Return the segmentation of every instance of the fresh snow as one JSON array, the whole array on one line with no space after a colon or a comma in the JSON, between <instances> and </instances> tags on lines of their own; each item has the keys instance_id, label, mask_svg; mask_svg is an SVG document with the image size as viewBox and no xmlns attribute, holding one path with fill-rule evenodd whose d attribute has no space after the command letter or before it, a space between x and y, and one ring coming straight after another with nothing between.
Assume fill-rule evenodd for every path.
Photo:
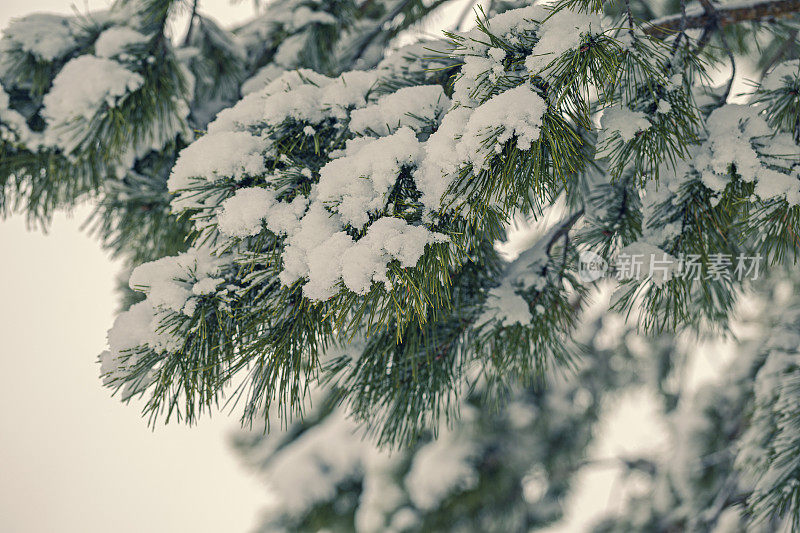
<instances>
[{"instance_id":1,"label":"fresh snow","mask_svg":"<svg viewBox=\"0 0 800 533\"><path fill-rule=\"evenodd\" d=\"M600 121L602 130L598 139L598 145L601 145L608 140L616 131L623 142L628 142L634 139L635 134L646 131L652 126L645 113L631 110L622 106L618 105L604 109Z\"/></svg>"},{"instance_id":2,"label":"fresh snow","mask_svg":"<svg viewBox=\"0 0 800 533\"><path fill-rule=\"evenodd\" d=\"M341 215L343 222L359 228L369 223L369 214L383 209L387 202L387 197L394 186L403 167L411 167L418 162L422 154L422 148L413 131L407 127L403 127L394 134L374 140L349 143L344 156L331 161L320 170L320 177L317 189L317 201L335 204L334 209Z\"/></svg>"},{"instance_id":3,"label":"fresh snow","mask_svg":"<svg viewBox=\"0 0 800 533\"><path fill-rule=\"evenodd\" d=\"M731 165L735 166L736 173L745 181L756 181L755 194L763 199L783 197L792 205L800 205L800 182L797 171L787 174L769 167L765 164L763 152L757 151L755 144L762 139L768 139L765 145L791 146L789 153L782 155L798 157L798 149L790 142L783 142L780 136L772 138L772 132L765 120L755 108L746 105L728 104L713 111L707 120L708 138L692 160L692 164L697 168L705 185L716 192L722 191L730 181L729 169Z\"/></svg>"},{"instance_id":4,"label":"fresh snow","mask_svg":"<svg viewBox=\"0 0 800 533\"><path fill-rule=\"evenodd\" d=\"M331 79L308 69L298 69L285 72L279 75L262 88L249 93L234 106L221 111L213 122L208 125L208 133L215 133L223 131L246 130L266 123L265 110L274 108L285 98L284 94L307 85L313 86L318 89L330 83ZM289 116L287 105L277 117L281 120Z\"/></svg>"},{"instance_id":5,"label":"fresh snow","mask_svg":"<svg viewBox=\"0 0 800 533\"><path fill-rule=\"evenodd\" d=\"M525 66L533 74L539 74L564 52L578 47L583 37L589 33L600 33L602 29L601 18L597 15L578 12L567 9L562 9L542 23L538 32L539 40L533 48L531 54L525 59Z\"/></svg>"},{"instance_id":6,"label":"fresh snow","mask_svg":"<svg viewBox=\"0 0 800 533\"><path fill-rule=\"evenodd\" d=\"M379 97L377 102L364 108L353 111L351 115L350 128L354 133L365 134L372 132L380 136L388 135L401 127L406 126L418 131L430 123L435 123L440 115L449 107L450 101L444 94L443 89L438 85L424 85L403 88L393 93Z\"/></svg>"},{"instance_id":7,"label":"fresh snow","mask_svg":"<svg viewBox=\"0 0 800 533\"><path fill-rule=\"evenodd\" d=\"M292 233L299 228L299 220L305 210L307 203L307 199L300 195L291 202L279 202L272 191L258 187L238 189L234 195L223 202L218 217L218 226L221 233L229 236L241 238L258 234L262 227L262 222L266 221L267 228L275 234L283 234Z\"/></svg>"},{"instance_id":8,"label":"fresh snow","mask_svg":"<svg viewBox=\"0 0 800 533\"><path fill-rule=\"evenodd\" d=\"M101 371L107 384L116 377L124 376L124 368L134 365L140 352L150 350L157 353L174 352L179 349L183 341L182 333L162 327L163 321L173 313L180 313L191 316L197 304L197 297L213 294L223 280L216 277L228 260L214 256L205 248L194 248L176 256L165 257L136 267L131 274L129 284L132 289L146 293L146 299L135 304L118 316L108 334L108 350L101 355Z\"/></svg>"},{"instance_id":9,"label":"fresh snow","mask_svg":"<svg viewBox=\"0 0 800 533\"><path fill-rule=\"evenodd\" d=\"M11 109L9 97L1 85L0 88L0 140L10 142L15 142L30 143L32 140L32 133L29 129L23 116L15 110Z\"/></svg>"},{"instance_id":10,"label":"fresh snow","mask_svg":"<svg viewBox=\"0 0 800 533\"><path fill-rule=\"evenodd\" d=\"M198 179L212 181L223 178L229 178L237 180L250 175L258 175L266 170L263 152L266 148L265 140L245 132L219 132L206 134L181 151L168 180L169 191L176 192L188 188Z\"/></svg>"},{"instance_id":11,"label":"fresh snow","mask_svg":"<svg viewBox=\"0 0 800 533\"><path fill-rule=\"evenodd\" d=\"M91 55L82 55L69 61L54 79L52 87L43 100L44 108L42 113L48 125L48 134L46 141L61 148L67 153L71 152L82 139L83 131L79 128L75 129L76 120L86 125L104 105L111 108L116 107L131 93L141 87L144 82L142 76L127 69L115 61Z\"/></svg>"},{"instance_id":12,"label":"fresh snow","mask_svg":"<svg viewBox=\"0 0 800 533\"><path fill-rule=\"evenodd\" d=\"M415 181L423 194L422 201L432 212L439 209L445 193L452 184L459 170L470 165L476 173L487 165L490 156L501 150L504 144L515 137L519 150L528 150L539 137L542 120L546 107L545 101L527 85L522 85L496 95L475 109L457 107L446 114L438 130L432 134L425 146L425 157L415 175ZM486 141L493 138L491 143Z\"/></svg>"},{"instance_id":13,"label":"fresh snow","mask_svg":"<svg viewBox=\"0 0 800 533\"><path fill-rule=\"evenodd\" d=\"M477 483L478 475L471 461L476 451L474 442L464 439L457 439L449 434L443 434L433 441L421 447L415 454L409 471L405 479L405 485L410 498L416 507L423 510L434 510L446 497L454 492L469 489Z\"/></svg>"},{"instance_id":14,"label":"fresh snow","mask_svg":"<svg viewBox=\"0 0 800 533\"><path fill-rule=\"evenodd\" d=\"M126 26L116 26L103 31L95 42L95 55L99 57L108 58L113 58L119 56L127 52L128 48L136 45L140 45L148 42L148 37Z\"/></svg>"},{"instance_id":15,"label":"fresh snow","mask_svg":"<svg viewBox=\"0 0 800 533\"><path fill-rule=\"evenodd\" d=\"M380 218L370 225L365 236L356 241L343 231L341 218L326 211L319 202L313 202L300 223L299 229L289 235L283 256L284 268L280 275L281 281L287 286L306 276L309 280L303 288L304 295L313 300L326 300L338 293L337 284L341 280L348 289L359 294L367 293L374 282L390 282L386 272L388 262L396 258L403 267L413 267L423 254L427 245L446 241L444 236L433 233L421 226L411 226L401 219L389 217Z\"/></svg>"},{"instance_id":16,"label":"fresh snow","mask_svg":"<svg viewBox=\"0 0 800 533\"><path fill-rule=\"evenodd\" d=\"M75 19L54 14L40 13L30 15L14 20L3 31L3 37L0 43L0 56L17 48L45 61L54 61L66 55L77 46L76 36L77 28Z\"/></svg>"}]
</instances>

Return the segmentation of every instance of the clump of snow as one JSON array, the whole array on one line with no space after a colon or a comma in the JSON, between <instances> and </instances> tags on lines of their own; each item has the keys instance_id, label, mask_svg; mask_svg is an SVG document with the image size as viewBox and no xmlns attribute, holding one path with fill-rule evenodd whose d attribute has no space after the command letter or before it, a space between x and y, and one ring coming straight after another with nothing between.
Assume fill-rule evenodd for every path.
<instances>
[{"instance_id":1,"label":"clump of snow","mask_svg":"<svg viewBox=\"0 0 800 533\"><path fill-rule=\"evenodd\" d=\"M712 190L718 192L723 191L730 181L730 170L733 165L737 174L745 181L756 181L755 194L763 199L783 197L792 205L800 204L800 183L797 172L784 173L767 166L763 153L757 152L754 142L772 135L772 131L756 108L745 105L728 104L713 111L707 120L708 138L691 162L700 173L703 183ZM771 145L792 146L792 142L782 142L779 135L767 143ZM796 148L791 148L789 155L798 153Z\"/></svg>"},{"instance_id":2,"label":"clump of snow","mask_svg":"<svg viewBox=\"0 0 800 533\"><path fill-rule=\"evenodd\" d=\"M317 123L330 116L328 106L324 105L322 99L327 89L333 84L329 82L321 87L310 84L302 85L290 91L277 93L267 98L260 119L268 124L278 124L291 117L296 120ZM343 119L342 113L334 113Z\"/></svg>"},{"instance_id":3,"label":"clump of snow","mask_svg":"<svg viewBox=\"0 0 800 533\"><path fill-rule=\"evenodd\" d=\"M220 232L227 235L241 237L254 235L260 232L263 220L276 201L275 195L272 191L259 187L239 188L234 195L223 202L221 206L221 211L218 216L218 227Z\"/></svg>"},{"instance_id":4,"label":"clump of snow","mask_svg":"<svg viewBox=\"0 0 800 533\"><path fill-rule=\"evenodd\" d=\"M32 134L23 116L15 110L11 109L9 96L1 85L0 88L0 141L13 142L25 142L29 141Z\"/></svg>"},{"instance_id":5,"label":"clump of snow","mask_svg":"<svg viewBox=\"0 0 800 533\"><path fill-rule=\"evenodd\" d=\"M202 179L212 181L222 178L240 179L246 176L258 175L266 171L263 152L267 149L265 140L245 132L219 132L205 135L181 151L168 181L168 188L172 193L191 187L193 180Z\"/></svg>"},{"instance_id":6,"label":"clump of snow","mask_svg":"<svg viewBox=\"0 0 800 533\"><path fill-rule=\"evenodd\" d=\"M458 171L469 164L475 172L487 166L490 155L500 151L505 143L515 137L517 146L521 150L528 150L539 137L543 116L546 110L546 102L526 84L496 95L475 109L455 108L445 115L440 127L429 139L425 146L425 156L414 179L423 195L421 202L433 211L439 209L444 194L450 186ZM493 142L486 142L493 137Z\"/></svg>"},{"instance_id":7,"label":"clump of snow","mask_svg":"<svg viewBox=\"0 0 800 533\"><path fill-rule=\"evenodd\" d=\"M481 101L493 84L506 74L506 69L502 62L505 57L505 51L500 48L492 47L485 33L477 28L461 34L460 44L464 49L456 52L461 58L463 62L459 75L454 84L453 100L459 104L472 107ZM538 22L546 18L550 12L542 6L536 5L506 11L486 21L485 25L493 35L500 36L512 45L520 44L522 35L533 33L538 27Z\"/></svg>"},{"instance_id":8,"label":"clump of snow","mask_svg":"<svg viewBox=\"0 0 800 533\"><path fill-rule=\"evenodd\" d=\"M473 110L465 107L458 107L453 109L445 115L438 129L429 138L424 147L425 155L417 170L414 174L415 183L422 193L421 202L429 209L433 211L439 209L446 193L452 184L455 175L464 163L458 149L459 143L459 137L464 130Z\"/></svg>"},{"instance_id":9,"label":"clump of snow","mask_svg":"<svg viewBox=\"0 0 800 533\"><path fill-rule=\"evenodd\" d=\"M370 290L373 282L388 282L387 264L395 258L404 267L414 267L428 244L446 241L444 236L433 233L421 226L412 226L400 219L389 217L380 218L370 225L365 236L355 242L344 230L340 215L329 213L319 202L313 202L300 223L299 228L288 236L283 256L284 268L280 275L282 283L288 286L302 278L309 279L303 288L304 295L313 300L327 300L336 294L340 279L348 289L362 295Z\"/></svg>"},{"instance_id":10,"label":"clump of snow","mask_svg":"<svg viewBox=\"0 0 800 533\"><path fill-rule=\"evenodd\" d=\"M115 61L90 55L81 55L67 63L55 78L51 89L44 97L42 114L48 125L48 136L46 140L51 144L60 147L67 153L71 152L82 139L83 131L74 128L76 120L86 124L105 106L113 108L123 102L128 95L141 87L144 82L142 76L127 69Z\"/></svg>"},{"instance_id":11,"label":"clump of snow","mask_svg":"<svg viewBox=\"0 0 800 533\"><path fill-rule=\"evenodd\" d=\"M356 426L344 418L340 411L336 411L320 423L310 428L287 446L278 452L269 464L265 472L265 476L274 492L281 501L281 506L290 516L300 516L315 504L333 499L340 484L357 474L362 466L364 456L371 446L356 433Z\"/></svg>"},{"instance_id":12,"label":"clump of snow","mask_svg":"<svg viewBox=\"0 0 800 533\"><path fill-rule=\"evenodd\" d=\"M218 228L222 234L241 238L259 233L262 226L262 221L266 221L267 228L275 234L293 233L299 227L299 220L306 208L307 201L305 197L299 196L291 202L279 202L272 191L259 187L239 188L234 195L223 202L221 206L221 211L218 215Z\"/></svg>"},{"instance_id":13,"label":"clump of snow","mask_svg":"<svg viewBox=\"0 0 800 533\"><path fill-rule=\"evenodd\" d=\"M170 256L140 265L133 270L128 283L132 289L146 292L148 303L155 308L176 312L180 312L192 294L194 283L191 278L200 280L216 275L225 261L211 254L208 250L194 248L177 256Z\"/></svg>"},{"instance_id":14,"label":"clump of snow","mask_svg":"<svg viewBox=\"0 0 800 533\"><path fill-rule=\"evenodd\" d=\"M224 282L224 279L220 278L205 277L194 283L191 290L192 294L200 296L205 295L214 294L219 285ZM185 312L185 306L183 309Z\"/></svg>"},{"instance_id":15,"label":"clump of snow","mask_svg":"<svg viewBox=\"0 0 800 533\"><path fill-rule=\"evenodd\" d=\"M113 326L108 332L107 337L110 354L124 354L139 347L148 347L160 352L174 344L168 335L159 334L158 321L159 315L150 303L146 300L135 304L116 318Z\"/></svg>"},{"instance_id":16,"label":"clump of snow","mask_svg":"<svg viewBox=\"0 0 800 533\"><path fill-rule=\"evenodd\" d=\"M370 132L382 136L387 135L401 127L406 126L419 131L429 123L436 121L443 111L449 107L450 101L444 94L443 89L438 85L424 85L403 88L393 93L380 97L376 103L352 112L349 127L354 133L363 134Z\"/></svg>"},{"instance_id":17,"label":"clump of snow","mask_svg":"<svg viewBox=\"0 0 800 533\"><path fill-rule=\"evenodd\" d=\"M208 125L208 133L216 133L222 131L247 130L253 127L263 125L264 121L263 115L264 110L275 105L277 101L270 101L270 98L279 96L283 93L288 93L306 85L322 88L331 82L331 79L308 69L299 69L284 72L261 89L249 93L234 106L221 111L213 122Z\"/></svg>"},{"instance_id":18,"label":"clump of snow","mask_svg":"<svg viewBox=\"0 0 800 533\"><path fill-rule=\"evenodd\" d=\"M386 204L388 195L394 186L403 167L410 167L416 164L421 157L422 148L413 131L407 127L403 127L394 134L374 140L362 139L349 143L344 156L331 161L320 170L320 178L317 190L318 194L317 201L335 203L334 209L342 216L342 221L355 227L363 227L369 220L369 213L383 209Z\"/></svg>"},{"instance_id":19,"label":"clump of snow","mask_svg":"<svg viewBox=\"0 0 800 533\"><path fill-rule=\"evenodd\" d=\"M99 357L101 366L100 371L104 384L108 385L130 378L130 373L140 360L142 351L151 350L157 353L173 352L181 348L182 338L161 327L162 320L166 317L165 313L155 308L146 300L132 305L128 310L118 315L112 327L108 332L107 339L109 349L102 352ZM127 399L148 386L153 377L153 368L147 374L125 382L122 391L122 400Z\"/></svg>"},{"instance_id":20,"label":"clump of snow","mask_svg":"<svg viewBox=\"0 0 800 533\"><path fill-rule=\"evenodd\" d=\"M328 117L345 118L347 109L365 105L367 94L376 81L375 73L354 71L346 73L335 79L325 78L317 75L313 83L294 84L289 90L275 90L278 85L286 83L287 77L283 76L271 84L264 90L265 96L257 117L258 122L275 125L279 124L288 118L315 123Z\"/></svg>"},{"instance_id":21,"label":"clump of snow","mask_svg":"<svg viewBox=\"0 0 800 533\"><path fill-rule=\"evenodd\" d=\"M263 128L278 125L289 119L317 124L327 118L345 119L351 109L365 106L367 96L377 80L377 73L356 71L346 72L336 78L329 78L304 69L284 73L261 90L249 94L235 106L221 112L208 128L208 132L228 131L236 129L243 130L253 127Z\"/></svg>"},{"instance_id":22,"label":"clump of snow","mask_svg":"<svg viewBox=\"0 0 800 533\"><path fill-rule=\"evenodd\" d=\"M529 150L532 142L538 139L546 104L542 98L528 86L523 85L494 96L475 110L468 121L460 142L459 148L474 167L481 168L487 163L486 159L490 150L499 151L505 143L515 136L519 150ZM494 143L484 147L487 134L493 131L500 131Z\"/></svg>"},{"instance_id":23,"label":"clump of snow","mask_svg":"<svg viewBox=\"0 0 800 533\"><path fill-rule=\"evenodd\" d=\"M637 133L646 131L652 126L645 113L631 110L622 106L618 105L604 109L601 119L601 125L602 131L598 139L598 145L602 145L607 140L612 137L614 133L618 133L623 142L628 142L634 139Z\"/></svg>"},{"instance_id":24,"label":"clump of snow","mask_svg":"<svg viewBox=\"0 0 800 533\"><path fill-rule=\"evenodd\" d=\"M478 482L478 475L472 462L476 453L474 443L469 440L440 435L439 438L421 447L414 456L410 469L404 481L411 500L417 508L428 511L435 508L448 496L458 491L468 490Z\"/></svg>"},{"instance_id":25,"label":"clump of snow","mask_svg":"<svg viewBox=\"0 0 800 533\"><path fill-rule=\"evenodd\" d=\"M704 181L711 189L719 190L711 174L727 176L730 163L735 164L737 172L747 181L755 180L762 165L751 143L753 137L770 134L771 132L764 119L758 115L758 111L749 106L729 104L716 109L709 116L706 123L708 132L707 151L699 154L697 163L700 168L706 166Z\"/></svg>"},{"instance_id":26,"label":"clump of snow","mask_svg":"<svg viewBox=\"0 0 800 533\"><path fill-rule=\"evenodd\" d=\"M104 58L113 58L121 55L127 52L130 47L143 44L148 42L148 37L135 30L126 26L115 26L102 32L95 42L95 55Z\"/></svg>"},{"instance_id":27,"label":"clump of snow","mask_svg":"<svg viewBox=\"0 0 800 533\"><path fill-rule=\"evenodd\" d=\"M459 72L459 76L454 83L454 90L453 97L454 101L464 105L475 105L479 103L475 96L478 96L477 91L486 78L494 83L505 71L503 64L490 57L485 57L474 55L469 55L464 57L464 62Z\"/></svg>"},{"instance_id":28,"label":"clump of snow","mask_svg":"<svg viewBox=\"0 0 800 533\"><path fill-rule=\"evenodd\" d=\"M659 100L657 106L657 112L663 114L668 114L672 110L672 106L669 101L665 100Z\"/></svg>"},{"instance_id":29,"label":"clump of snow","mask_svg":"<svg viewBox=\"0 0 800 533\"><path fill-rule=\"evenodd\" d=\"M527 30L532 24L544 20L550 14L550 10L546 7L541 5L532 5L510 10L508 10L494 16L487 20L485 25L493 34L501 36L512 36L517 33ZM472 36L480 36L476 29L467 33ZM485 38L480 40L485 42ZM489 47L484 42L483 45Z\"/></svg>"},{"instance_id":30,"label":"clump of snow","mask_svg":"<svg viewBox=\"0 0 800 533\"><path fill-rule=\"evenodd\" d=\"M284 266L280 276L282 283L287 286L305 277L309 277L310 281L304 288L304 294L310 298L324 300L334 296L333 286L341 275L340 255L342 250L352 245L352 239L341 230L342 226L338 216L327 212L321 204L312 203L302 220L298 229L288 237L286 247L283 253Z\"/></svg>"},{"instance_id":31,"label":"clump of snow","mask_svg":"<svg viewBox=\"0 0 800 533\"><path fill-rule=\"evenodd\" d=\"M73 18L52 14L40 13L13 20L3 32L3 37L0 43L0 56L14 49L19 49L45 61L52 61L65 56L77 46L76 35L78 28Z\"/></svg>"},{"instance_id":32,"label":"clump of snow","mask_svg":"<svg viewBox=\"0 0 800 533\"><path fill-rule=\"evenodd\" d=\"M794 81L800 79L800 60L795 59L780 63L773 68L763 79L761 83L761 89L768 91L775 91L779 90L787 85L791 86Z\"/></svg>"},{"instance_id":33,"label":"clump of snow","mask_svg":"<svg viewBox=\"0 0 800 533\"><path fill-rule=\"evenodd\" d=\"M373 282L389 283L386 271L387 262L397 259L402 267L414 267L428 244L447 242L446 236L434 233L421 226L411 226L401 219L390 217L383 217L374 222L369 228L366 235L342 254L342 278L346 286L352 291L359 294L367 294Z\"/></svg>"},{"instance_id":34,"label":"clump of snow","mask_svg":"<svg viewBox=\"0 0 800 533\"><path fill-rule=\"evenodd\" d=\"M485 305L486 309L481 317L477 320L476 324L481 325L487 323L492 320L497 320L502 327L508 327L518 324L523 325L530 324L533 319L528 302L520 296L512 285L506 282L490 290Z\"/></svg>"},{"instance_id":35,"label":"clump of snow","mask_svg":"<svg viewBox=\"0 0 800 533\"><path fill-rule=\"evenodd\" d=\"M539 74L561 55L567 51L578 47L586 34L591 33L599 33L602 29L601 18L596 14L578 12L566 9L561 9L542 23L537 33L539 38L531 53L525 60L525 67L533 74Z\"/></svg>"}]
</instances>

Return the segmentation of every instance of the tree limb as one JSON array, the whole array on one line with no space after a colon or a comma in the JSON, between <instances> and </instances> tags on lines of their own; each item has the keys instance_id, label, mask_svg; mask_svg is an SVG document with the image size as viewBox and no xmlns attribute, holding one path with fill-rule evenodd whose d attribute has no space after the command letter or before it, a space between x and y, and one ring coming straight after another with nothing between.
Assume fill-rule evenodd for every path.
<instances>
[{"instance_id":1,"label":"tree limb","mask_svg":"<svg viewBox=\"0 0 800 533\"><path fill-rule=\"evenodd\" d=\"M704 29L714 25L720 28L743 22L771 20L788 17L800 13L800 0L765 0L744 4L733 4L726 6L717 6L714 12L709 12L704 9L694 10L686 14L685 23L682 15L673 15L654 20L643 31L650 36L663 39L681 31L682 26L686 29Z\"/></svg>"},{"instance_id":2,"label":"tree limb","mask_svg":"<svg viewBox=\"0 0 800 533\"><path fill-rule=\"evenodd\" d=\"M552 248L556 241L561 237L566 236L576 222L582 217L585 209L581 208L563 220L552 229L550 235L546 235L549 239L546 245L546 253L549 255Z\"/></svg>"},{"instance_id":3,"label":"tree limb","mask_svg":"<svg viewBox=\"0 0 800 533\"><path fill-rule=\"evenodd\" d=\"M199 0L194 0L192 5L192 9L190 14L188 26L186 34L183 41L183 46L188 46L191 41L193 31L195 24L195 19L196 19Z\"/></svg>"}]
</instances>

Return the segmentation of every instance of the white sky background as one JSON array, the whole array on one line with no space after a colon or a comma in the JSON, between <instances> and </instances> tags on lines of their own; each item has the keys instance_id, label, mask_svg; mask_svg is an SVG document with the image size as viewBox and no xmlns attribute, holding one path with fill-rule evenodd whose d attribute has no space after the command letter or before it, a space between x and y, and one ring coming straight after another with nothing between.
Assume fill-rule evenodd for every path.
<instances>
[{"instance_id":1,"label":"white sky background","mask_svg":"<svg viewBox=\"0 0 800 533\"><path fill-rule=\"evenodd\" d=\"M258 512L270 500L264 485L242 466L228 444L228 435L238 426L238 418L222 413L191 428L176 423L151 431L135 406L124 406L100 385L96 355L105 348L105 332L113 321L118 303L114 285L119 268L80 227L91 210L85 206L72 215L58 214L48 234L28 231L20 215L0 224L0 375L4 377L0 390L0 532L227 532L245 532L257 524ZM659 444L660 427L653 417L654 399L633 392L625 398L611 399L599 439L590 455L600 458L647 449ZM585 468L567 504L570 517L549 531L571 533L582 531L595 519L616 507L622 493L619 468ZM0 30L12 18L38 11L69 13L73 10L70 0L0 0ZM253 14L250 0L231 6L227 0L202 0L203 11L227 25L243 20ZM464 2L454 2L453 9L434 18L431 26L449 28ZM697 360L696 377L713 375L719 361ZM81 11L106 7L105 0L80 0L74 4Z\"/></svg>"},{"instance_id":2,"label":"white sky background","mask_svg":"<svg viewBox=\"0 0 800 533\"><path fill-rule=\"evenodd\" d=\"M0 531L10 533L179 532L244 532L253 527L268 496L265 487L241 464L228 444L228 437L238 424L238 418L221 413L191 428L176 423L150 431L136 406L125 406L101 386L96 356L104 349L106 329L112 324L118 304L114 281L120 266L109 259L96 241L78 228L91 211L87 206L71 216L59 214L47 235L26 229L25 220L19 216L0 222L0 446ZM0 28L5 28L10 19L37 11L71 13L69 0L0 0ZM232 7L224 0L205 0L205 11L225 21L240 20L253 12L249 1ZM107 2L91 0L88 8L104 8ZM76 2L82 12L88 5Z\"/></svg>"}]
</instances>

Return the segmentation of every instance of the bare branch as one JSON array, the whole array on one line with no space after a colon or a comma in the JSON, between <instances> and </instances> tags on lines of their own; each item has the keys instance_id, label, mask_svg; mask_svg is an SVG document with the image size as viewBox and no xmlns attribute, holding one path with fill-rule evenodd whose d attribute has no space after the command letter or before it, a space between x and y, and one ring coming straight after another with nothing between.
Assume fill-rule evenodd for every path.
<instances>
[{"instance_id":1,"label":"bare branch","mask_svg":"<svg viewBox=\"0 0 800 533\"><path fill-rule=\"evenodd\" d=\"M736 4L716 7L713 12L708 12L705 8L693 10L684 17L680 14L657 19L644 29L645 33L656 38L665 38L681 31L682 28L689 29L704 29L714 26L720 28L743 22L754 21L766 21L789 17L800 13L800 0L767 0L744 4Z\"/></svg>"}]
</instances>

